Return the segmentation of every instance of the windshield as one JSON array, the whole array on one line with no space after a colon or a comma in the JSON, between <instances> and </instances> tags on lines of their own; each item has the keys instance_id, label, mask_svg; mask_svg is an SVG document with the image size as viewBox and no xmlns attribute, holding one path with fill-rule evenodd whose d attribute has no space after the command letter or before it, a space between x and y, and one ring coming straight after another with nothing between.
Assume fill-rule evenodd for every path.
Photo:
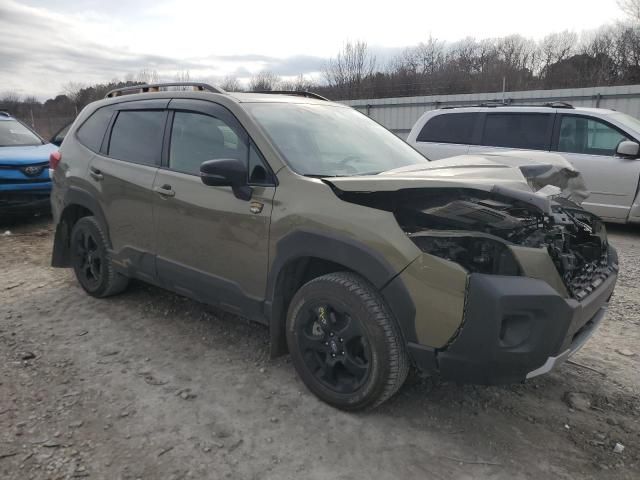
<instances>
[{"instance_id":1,"label":"windshield","mask_svg":"<svg viewBox=\"0 0 640 480\"><path fill-rule=\"evenodd\" d=\"M610 114L611 118L637 132L640 132L640 120L632 116L622 113L614 113Z\"/></svg>"},{"instance_id":2,"label":"windshield","mask_svg":"<svg viewBox=\"0 0 640 480\"><path fill-rule=\"evenodd\" d=\"M0 147L17 146L29 146L42 145L42 141L32 131L16 120L4 120L0 122Z\"/></svg>"},{"instance_id":3,"label":"windshield","mask_svg":"<svg viewBox=\"0 0 640 480\"><path fill-rule=\"evenodd\" d=\"M427 159L395 135L364 115L350 108L327 105L305 104L264 103L246 105L249 111L267 134L293 170L297 173L309 176L346 176L372 174L405 166L427 162Z\"/></svg>"}]
</instances>

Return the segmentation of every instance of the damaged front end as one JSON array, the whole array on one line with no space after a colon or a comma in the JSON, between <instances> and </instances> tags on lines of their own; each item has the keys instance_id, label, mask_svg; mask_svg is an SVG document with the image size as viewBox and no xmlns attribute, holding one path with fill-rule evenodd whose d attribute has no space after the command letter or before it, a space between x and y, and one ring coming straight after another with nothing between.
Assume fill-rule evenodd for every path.
<instances>
[{"instance_id":1,"label":"damaged front end","mask_svg":"<svg viewBox=\"0 0 640 480\"><path fill-rule=\"evenodd\" d=\"M511 247L518 246L546 250L551 258L564 285L568 296L580 300L596 289L616 267L610 260L605 227L602 221L566 198L546 198L519 190L497 187L489 191L459 188L453 189L413 189L390 192L342 192L341 196L345 200L391 211L410 239L424 252L456 263L472 273L514 276L527 276L528 265L523 265Z\"/></svg>"},{"instance_id":2,"label":"damaged front end","mask_svg":"<svg viewBox=\"0 0 640 480\"><path fill-rule=\"evenodd\" d=\"M430 167L403 168L377 176L323 179L342 200L391 213L407 236L422 252L382 290L383 295L406 288L412 301L407 319L401 320L412 360L420 371L463 383L497 384L519 382L547 372L579 349L595 330L603 318L616 282L618 266L615 250L608 243L605 227L601 219L579 207L581 189L558 187L560 176L576 187L576 177L562 166L531 169L524 165L505 166L480 158L469 160L459 157L445 164L433 161Z\"/></svg>"},{"instance_id":3,"label":"damaged front end","mask_svg":"<svg viewBox=\"0 0 640 480\"><path fill-rule=\"evenodd\" d=\"M603 317L617 277L617 256L608 244L604 225L597 217L564 198L549 199L526 191L496 186L486 190L467 188L437 188L376 192L339 192L344 200L390 211L406 234L425 254L408 266L390 286L395 289L399 282L407 282L415 304L415 338L410 332L408 347L415 365L420 371L463 383L496 384L519 382L547 372L579 349L596 329Z\"/></svg>"}]
</instances>

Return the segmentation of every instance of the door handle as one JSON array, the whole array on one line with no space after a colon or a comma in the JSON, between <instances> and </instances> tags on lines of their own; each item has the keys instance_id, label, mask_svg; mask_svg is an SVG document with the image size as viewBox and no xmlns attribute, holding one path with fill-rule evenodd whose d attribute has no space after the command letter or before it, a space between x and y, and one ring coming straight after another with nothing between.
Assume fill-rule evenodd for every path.
<instances>
[{"instance_id":1,"label":"door handle","mask_svg":"<svg viewBox=\"0 0 640 480\"><path fill-rule=\"evenodd\" d=\"M104 177L100 170L94 167L90 167L90 169L89 173L92 178L97 181L101 181L105 178Z\"/></svg>"},{"instance_id":2,"label":"door handle","mask_svg":"<svg viewBox=\"0 0 640 480\"><path fill-rule=\"evenodd\" d=\"M172 188L171 185L165 184L161 186L157 186L153 187L154 192L166 197L171 197L175 196L175 192Z\"/></svg>"}]
</instances>

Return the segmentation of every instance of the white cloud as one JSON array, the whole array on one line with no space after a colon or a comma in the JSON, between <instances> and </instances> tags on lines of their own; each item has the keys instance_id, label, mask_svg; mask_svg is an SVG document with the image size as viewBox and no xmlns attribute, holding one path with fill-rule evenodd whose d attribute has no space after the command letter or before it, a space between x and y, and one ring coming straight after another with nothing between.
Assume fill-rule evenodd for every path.
<instances>
[{"instance_id":1,"label":"white cloud","mask_svg":"<svg viewBox=\"0 0 640 480\"><path fill-rule=\"evenodd\" d=\"M318 72L327 58L336 53L348 39L366 40L382 59L402 47L423 41L430 35L450 42L467 36L494 37L515 33L538 39L551 31L593 29L620 16L614 0L538 0L534 3L499 0L434 2L425 0L407 2L326 0L313 6L293 0L273 2L227 2L204 0L112 0L108 2L94 0L0 0L0 89L43 97L59 93L63 84L71 80L89 83L108 80L144 69L156 69L163 76L169 78L178 70L189 70L192 78L222 76L236 72L253 72L266 68L283 75Z\"/></svg>"}]
</instances>

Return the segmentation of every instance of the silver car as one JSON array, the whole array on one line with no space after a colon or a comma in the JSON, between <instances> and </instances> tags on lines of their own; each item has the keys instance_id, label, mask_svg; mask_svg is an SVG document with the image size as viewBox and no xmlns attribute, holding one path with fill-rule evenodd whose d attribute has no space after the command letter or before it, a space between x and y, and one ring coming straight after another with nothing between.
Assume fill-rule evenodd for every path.
<instances>
[{"instance_id":1,"label":"silver car","mask_svg":"<svg viewBox=\"0 0 640 480\"><path fill-rule=\"evenodd\" d=\"M422 115L413 127L406 141L432 160L467 154L494 153L517 149L555 152L563 157L581 173L591 195L581 203L583 207L607 221L619 223L640 223L640 120L626 114L612 110L591 108L581 108L562 103L556 103L540 106L513 106L491 105L433 110Z\"/></svg>"}]
</instances>

